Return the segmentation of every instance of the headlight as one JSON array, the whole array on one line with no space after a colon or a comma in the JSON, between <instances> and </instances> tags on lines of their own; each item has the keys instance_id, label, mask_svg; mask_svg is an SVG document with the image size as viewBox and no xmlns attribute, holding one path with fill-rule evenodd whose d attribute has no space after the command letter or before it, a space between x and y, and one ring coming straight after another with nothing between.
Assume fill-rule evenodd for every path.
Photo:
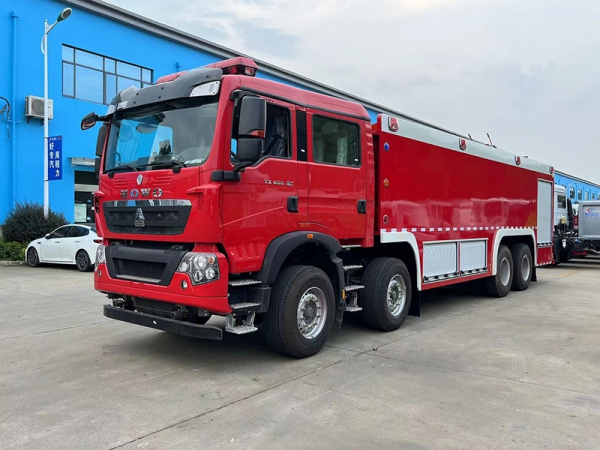
<instances>
[{"instance_id":1,"label":"headlight","mask_svg":"<svg viewBox=\"0 0 600 450\"><path fill-rule=\"evenodd\" d=\"M99 264L103 264L106 263L105 254L105 246L101 244L97 247L96 255L95 268L97 268Z\"/></svg>"},{"instance_id":2,"label":"headlight","mask_svg":"<svg viewBox=\"0 0 600 450\"><path fill-rule=\"evenodd\" d=\"M193 285L197 285L213 281L219 278L219 267L216 255L209 253L200 253L188 252L183 258L179 265L177 272L181 273L185 273L189 275Z\"/></svg>"}]
</instances>

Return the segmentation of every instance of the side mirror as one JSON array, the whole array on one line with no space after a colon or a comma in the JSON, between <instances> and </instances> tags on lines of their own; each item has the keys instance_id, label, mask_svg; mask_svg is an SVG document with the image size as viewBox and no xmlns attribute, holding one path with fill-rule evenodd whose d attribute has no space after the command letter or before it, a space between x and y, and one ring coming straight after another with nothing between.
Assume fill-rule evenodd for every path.
<instances>
[{"instance_id":1,"label":"side mirror","mask_svg":"<svg viewBox=\"0 0 600 450\"><path fill-rule=\"evenodd\" d=\"M241 102L239 119L237 133L237 138L264 138L266 133L267 109L266 100L259 97L249 96L245 96L239 101Z\"/></svg>"},{"instance_id":2,"label":"side mirror","mask_svg":"<svg viewBox=\"0 0 600 450\"><path fill-rule=\"evenodd\" d=\"M45 239L51 239L51 234L46 234L45 237Z\"/></svg>"},{"instance_id":3,"label":"side mirror","mask_svg":"<svg viewBox=\"0 0 600 450\"><path fill-rule=\"evenodd\" d=\"M96 176L100 174L101 158L97 157L96 157L94 163Z\"/></svg>"},{"instance_id":4,"label":"side mirror","mask_svg":"<svg viewBox=\"0 0 600 450\"><path fill-rule=\"evenodd\" d=\"M264 146L264 142L262 139L244 138L239 138L237 144L237 158L240 163L248 163L253 164L259 160L263 152Z\"/></svg>"},{"instance_id":5,"label":"side mirror","mask_svg":"<svg viewBox=\"0 0 600 450\"><path fill-rule=\"evenodd\" d=\"M98 133L97 141L96 146L96 155L97 157L101 157L103 152L105 142L108 131L108 124L104 123L106 124L103 124Z\"/></svg>"},{"instance_id":6,"label":"side mirror","mask_svg":"<svg viewBox=\"0 0 600 450\"><path fill-rule=\"evenodd\" d=\"M98 116L93 112L91 112L84 117L81 122L81 128L82 130L86 130L90 129L94 127L98 119Z\"/></svg>"}]
</instances>

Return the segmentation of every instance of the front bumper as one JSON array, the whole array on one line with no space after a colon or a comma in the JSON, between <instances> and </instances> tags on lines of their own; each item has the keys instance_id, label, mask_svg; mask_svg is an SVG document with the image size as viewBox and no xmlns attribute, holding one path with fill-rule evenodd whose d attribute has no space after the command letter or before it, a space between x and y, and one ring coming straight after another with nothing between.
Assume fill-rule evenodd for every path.
<instances>
[{"instance_id":1,"label":"front bumper","mask_svg":"<svg viewBox=\"0 0 600 450\"><path fill-rule=\"evenodd\" d=\"M126 322L168 332L194 338L217 340L221 340L223 335L223 330L217 327L208 325L200 325L188 322L151 315L125 309L108 305L104 305L104 316L109 318Z\"/></svg>"},{"instance_id":2,"label":"front bumper","mask_svg":"<svg viewBox=\"0 0 600 450\"><path fill-rule=\"evenodd\" d=\"M155 284L112 278L106 264L99 264L94 273L94 288L98 291L108 294L115 294L119 296L132 296L152 300L168 302L203 309L212 313L224 315L231 313L228 297L228 266L224 255L218 255L219 264L221 275L217 280L196 286L192 285L189 275L185 273L175 272L167 285ZM182 284L184 280L188 288L183 289Z\"/></svg>"}]
</instances>

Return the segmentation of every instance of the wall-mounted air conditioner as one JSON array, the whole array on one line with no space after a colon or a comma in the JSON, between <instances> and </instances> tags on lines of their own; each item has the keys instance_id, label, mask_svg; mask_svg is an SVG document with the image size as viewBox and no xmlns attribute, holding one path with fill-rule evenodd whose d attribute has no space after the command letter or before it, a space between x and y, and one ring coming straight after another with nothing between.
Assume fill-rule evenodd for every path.
<instances>
[{"instance_id":1,"label":"wall-mounted air conditioner","mask_svg":"<svg viewBox=\"0 0 600 450\"><path fill-rule=\"evenodd\" d=\"M28 119L33 118L44 119L44 98L30 95L26 97L25 102L25 114ZM53 100L48 98L48 118L53 120Z\"/></svg>"}]
</instances>

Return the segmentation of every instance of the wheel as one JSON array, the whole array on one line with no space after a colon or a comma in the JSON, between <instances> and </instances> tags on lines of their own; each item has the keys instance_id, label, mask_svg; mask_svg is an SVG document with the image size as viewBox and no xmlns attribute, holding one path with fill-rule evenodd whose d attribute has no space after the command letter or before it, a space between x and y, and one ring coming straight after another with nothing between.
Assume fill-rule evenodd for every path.
<instances>
[{"instance_id":1,"label":"wheel","mask_svg":"<svg viewBox=\"0 0 600 450\"><path fill-rule=\"evenodd\" d=\"M39 257L37 252L34 248L30 248L27 252L27 261L30 267L35 267L39 266L40 262L39 261Z\"/></svg>"},{"instance_id":2,"label":"wheel","mask_svg":"<svg viewBox=\"0 0 600 450\"><path fill-rule=\"evenodd\" d=\"M512 255L507 246L501 245L498 250L497 265L497 274L485 280L485 289L488 295L495 297L505 297L509 292L511 288L513 279L513 262Z\"/></svg>"},{"instance_id":3,"label":"wheel","mask_svg":"<svg viewBox=\"0 0 600 450\"><path fill-rule=\"evenodd\" d=\"M377 258L366 267L363 279L365 287L361 302L363 319L369 327L377 330L390 331L398 329L404 321L410 308L411 298L411 280L409 271L403 262L394 258Z\"/></svg>"},{"instance_id":4,"label":"wheel","mask_svg":"<svg viewBox=\"0 0 600 450\"><path fill-rule=\"evenodd\" d=\"M511 289L517 291L524 291L529 287L531 280L534 266L530 248L527 244L519 243L521 244L516 244L511 247L511 251L513 262L514 271Z\"/></svg>"},{"instance_id":5,"label":"wheel","mask_svg":"<svg viewBox=\"0 0 600 450\"><path fill-rule=\"evenodd\" d=\"M280 353L297 358L304 358L317 353L324 346L333 323L335 312L335 300L333 287L330 280L322 270L315 267L295 265L287 267L280 272L273 286L270 306L264 317L264 330L267 341L271 348Z\"/></svg>"},{"instance_id":6,"label":"wheel","mask_svg":"<svg viewBox=\"0 0 600 450\"><path fill-rule=\"evenodd\" d=\"M81 250L77 253L76 258L76 265L78 270L82 272L86 272L90 270L91 266L90 258L85 250Z\"/></svg>"}]
</instances>

